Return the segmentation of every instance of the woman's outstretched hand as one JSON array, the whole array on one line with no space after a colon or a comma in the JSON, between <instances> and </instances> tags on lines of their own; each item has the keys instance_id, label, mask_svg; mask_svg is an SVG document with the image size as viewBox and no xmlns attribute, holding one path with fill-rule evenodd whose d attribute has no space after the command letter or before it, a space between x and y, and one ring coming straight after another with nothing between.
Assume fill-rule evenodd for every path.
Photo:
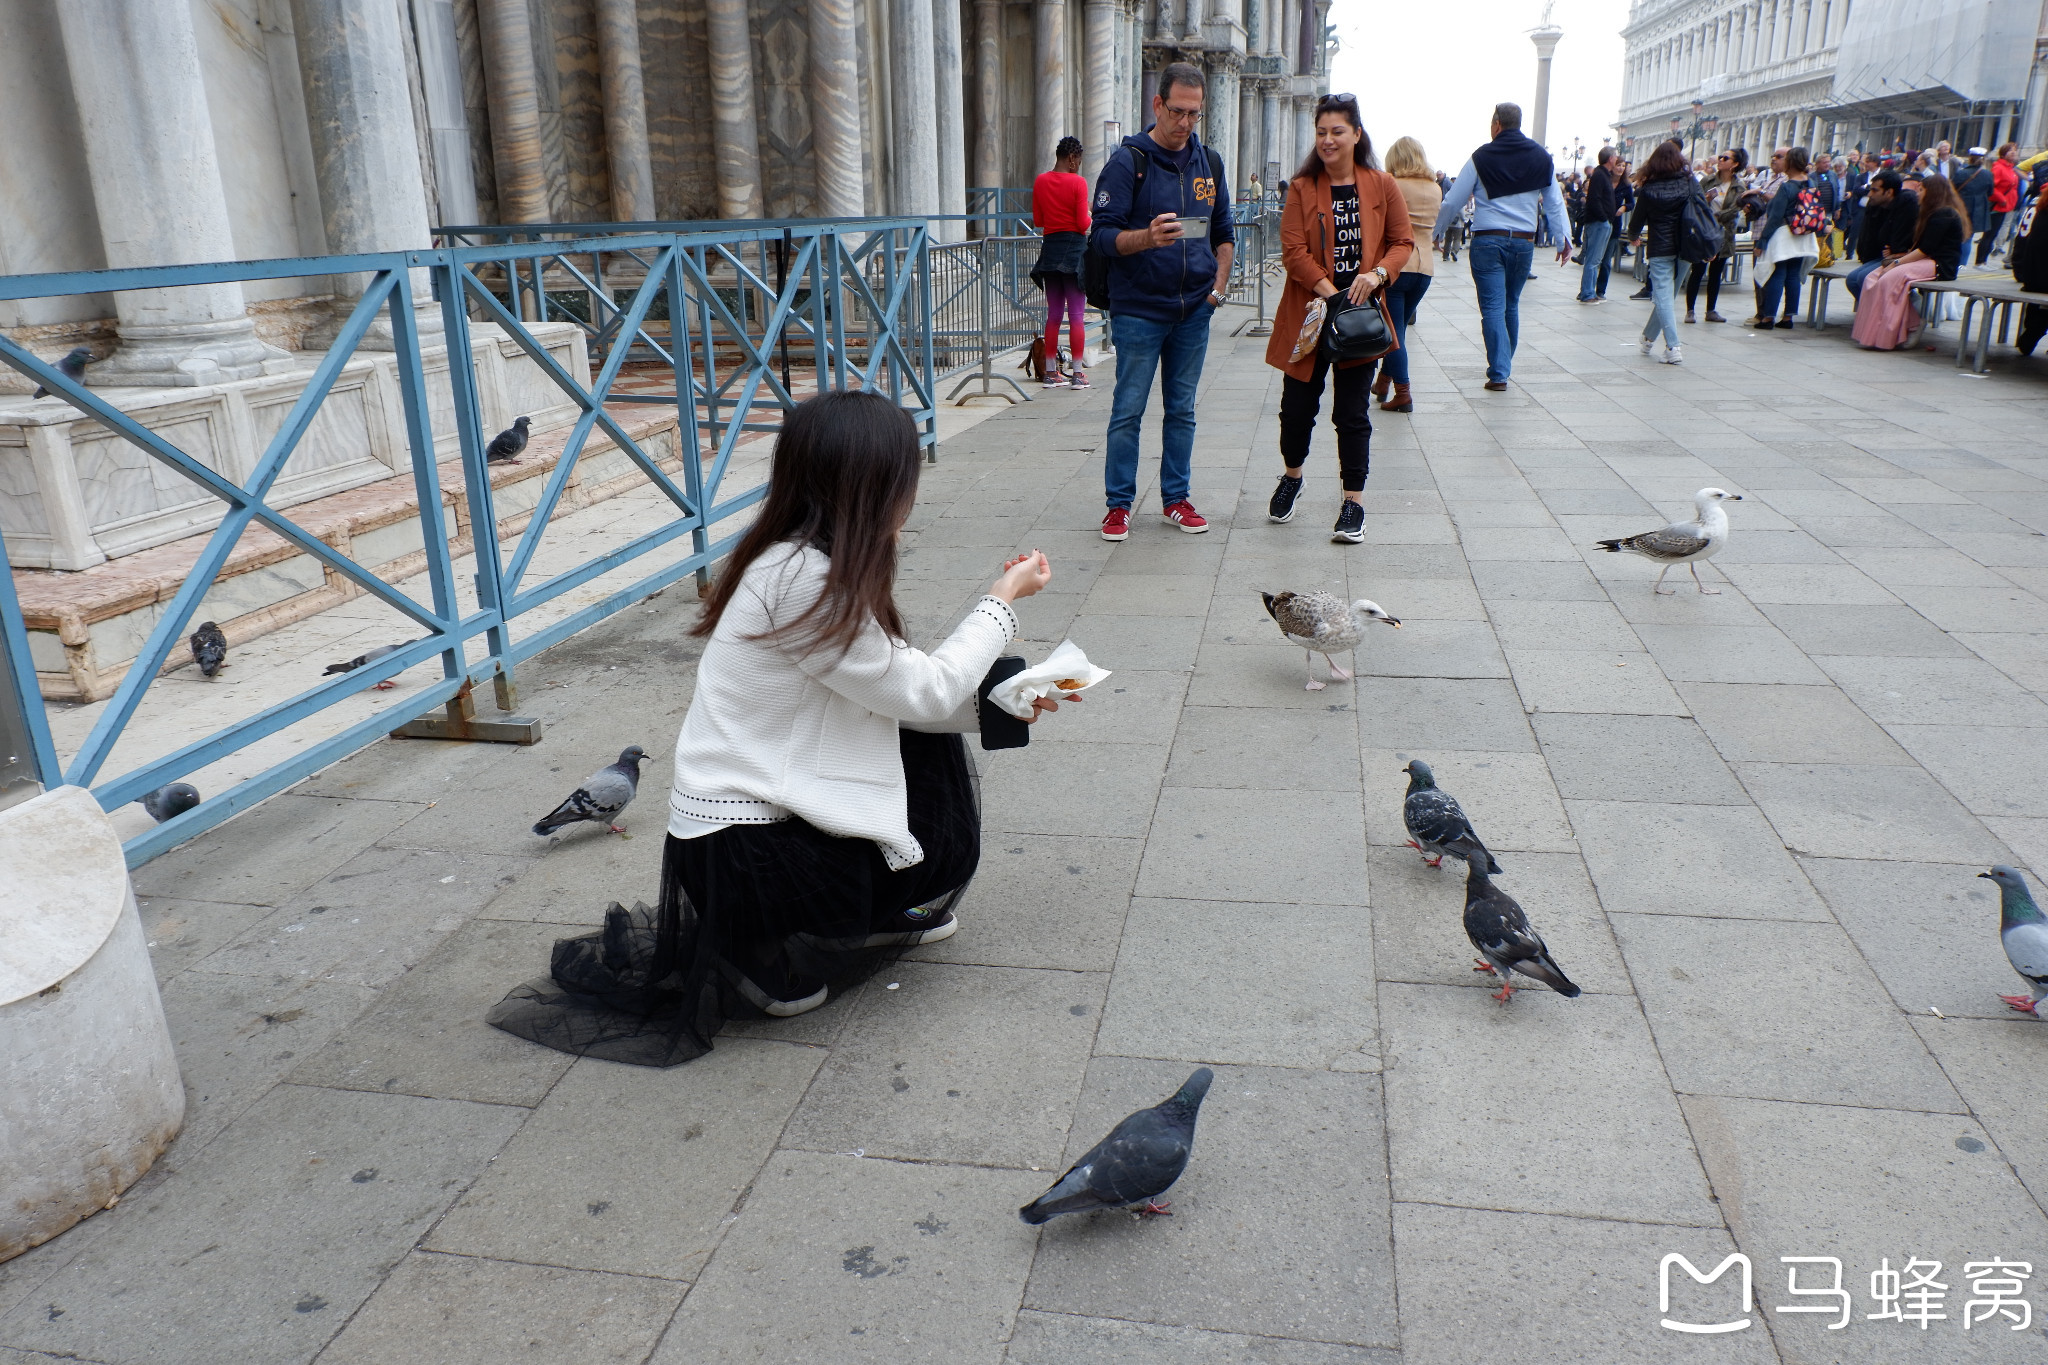
<instances>
[{"instance_id":1,"label":"woman's outstretched hand","mask_svg":"<svg viewBox=\"0 0 2048 1365\"><path fill-rule=\"evenodd\" d=\"M1012 602L1032 595L1044 589L1052 577L1049 562L1042 552L1035 550L1007 561L1004 570L990 590L990 594L1006 602Z\"/></svg>"},{"instance_id":2,"label":"woman's outstretched hand","mask_svg":"<svg viewBox=\"0 0 2048 1365\"><path fill-rule=\"evenodd\" d=\"M1040 697L1033 700L1033 711L1030 717L1025 718L1024 723L1029 724L1034 723L1042 713L1056 712L1060 709L1058 701L1048 697ZM1066 695L1065 700L1076 703L1084 700L1079 693Z\"/></svg>"}]
</instances>

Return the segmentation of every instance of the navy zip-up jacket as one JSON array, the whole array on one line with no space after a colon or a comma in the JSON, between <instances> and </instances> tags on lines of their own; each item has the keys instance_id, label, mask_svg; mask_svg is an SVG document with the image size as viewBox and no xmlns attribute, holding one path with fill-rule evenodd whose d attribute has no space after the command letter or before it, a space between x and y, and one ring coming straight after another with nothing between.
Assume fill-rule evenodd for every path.
<instances>
[{"instance_id":1,"label":"navy zip-up jacket","mask_svg":"<svg viewBox=\"0 0 2048 1365\"><path fill-rule=\"evenodd\" d=\"M1148 132L1126 137L1117 152L1109 158L1098 177L1090 239L1096 251L1109 260L1110 314L1173 323L1212 310L1207 298L1215 284L1218 246L1235 241L1230 198L1219 156L1213 164L1198 138L1191 135L1182 169L1176 156L1159 147ZM1208 238L1184 239L1171 245L1119 257L1114 241L1120 231L1146 227L1161 213L1210 218ZM1133 202L1133 155L1147 157L1147 170Z\"/></svg>"}]
</instances>

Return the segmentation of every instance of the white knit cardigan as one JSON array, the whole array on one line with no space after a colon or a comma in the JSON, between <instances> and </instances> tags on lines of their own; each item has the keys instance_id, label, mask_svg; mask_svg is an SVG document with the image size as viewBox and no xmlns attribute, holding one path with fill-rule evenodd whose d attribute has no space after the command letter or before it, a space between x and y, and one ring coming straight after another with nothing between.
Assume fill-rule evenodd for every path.
<instances>
[{"instance_id":1,"label":"white knit cardigan","mask_svg":"<svg viewBox=\"0 0 2048 1365\"><path fill-rule=\"evenodd\" d=\"M983 598L944 642L928 655L891 636L873 619L843 656L831 648L807 652L754 636L795 619L822 595L829 560L816 550L785 542L748 566L699 662L694 695L677 740L669 832L682 839L739 823L770 823L795 815L829 834L874 840L893 871L920 863L925 853L910 832L898 728L965 733L978 730L978 686L1019 627L1010 605L993 596Z\"/></svg>"}]
</instances>

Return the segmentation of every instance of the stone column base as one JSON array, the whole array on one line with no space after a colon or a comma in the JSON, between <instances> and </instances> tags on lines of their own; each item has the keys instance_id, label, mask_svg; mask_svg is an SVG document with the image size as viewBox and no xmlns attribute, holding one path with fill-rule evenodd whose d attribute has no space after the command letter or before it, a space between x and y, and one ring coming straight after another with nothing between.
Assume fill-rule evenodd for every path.
<instances>
[{"instance_id":1,"label":"stone column base","mask_svg":"<svg viewBox=\"0 0 2048 1365\"><path fill-rule=\"evenodd\" d=\"M118 349L111 357L89 367L87 383L93 387L199 387L289 372L293 367L289 353L262 342L247 317L225 321L155 325L121 324Z\"/></svg>"}]
</instances>

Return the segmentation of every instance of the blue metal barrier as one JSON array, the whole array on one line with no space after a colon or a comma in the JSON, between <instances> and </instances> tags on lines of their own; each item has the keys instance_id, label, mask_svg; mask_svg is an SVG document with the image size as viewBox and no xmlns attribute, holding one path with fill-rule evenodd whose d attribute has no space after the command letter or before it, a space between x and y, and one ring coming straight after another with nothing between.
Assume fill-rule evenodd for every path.
<instances>
[{"instance_id":1,"label":"blue metal barrier","mask_svg":"<svg viewBox=\"0 0 2048 1365\"><path fill-rule=\"evenodd\" d=\"M0 643L43 785L86 785L109 811L439 655L443 678L127 842L132 867L302 779L407 722L492 681L508 707L515 665L612 614L708 567L729 551L739 532L713 540L713 528L761 500L765 485L721 499L721 486L741 435L780 428L755 418L758 410L786 411L796 400L774 344L793 335L809 345L818 390L858 387L886 393L910 410L930 444L935 428L928 232L922 219L871 219L360 255L0 277L0 301L225 282L349 275L369 277L361 299L245 483L236 484L0 333L0 359L226 503L228 511L75 756L58 764L11 582L0 590ZM342 674L166 755L111 777L103 771L143 697L192 626L192 616L245 529L260 524L415 623L425 633L371 668ZM380 315L390 319L432 603L425 606L303 529L265 500L363 336ZM471 319L498 324L581 411L525 529L509 547L501 544L470 346ZM536 551L592 431L600 427L676 510L662 526L536 584L525 582ZM633 345L603 345L594 382L586 390L535 337L484 277L540 279L552 259L575 254L632 259L635 287L605 324ZM415 272L425 272L444 323L463 485L468 496L478 609L462 615L415 313ZM652 400L676 406L683 449L680 484L635 441L604 404L651 395L613 393L624 363L643 347L672 373L673 391ZM687 536L688 551L574 614L523 635L513 629L523 614ZM770 280L744 258L769 240L788 249L780 279ZM749 314L728 297L736 287L764 303ZM658 302L668 321L664 331L647 326Z\"/></svg>"}]
</instances>

